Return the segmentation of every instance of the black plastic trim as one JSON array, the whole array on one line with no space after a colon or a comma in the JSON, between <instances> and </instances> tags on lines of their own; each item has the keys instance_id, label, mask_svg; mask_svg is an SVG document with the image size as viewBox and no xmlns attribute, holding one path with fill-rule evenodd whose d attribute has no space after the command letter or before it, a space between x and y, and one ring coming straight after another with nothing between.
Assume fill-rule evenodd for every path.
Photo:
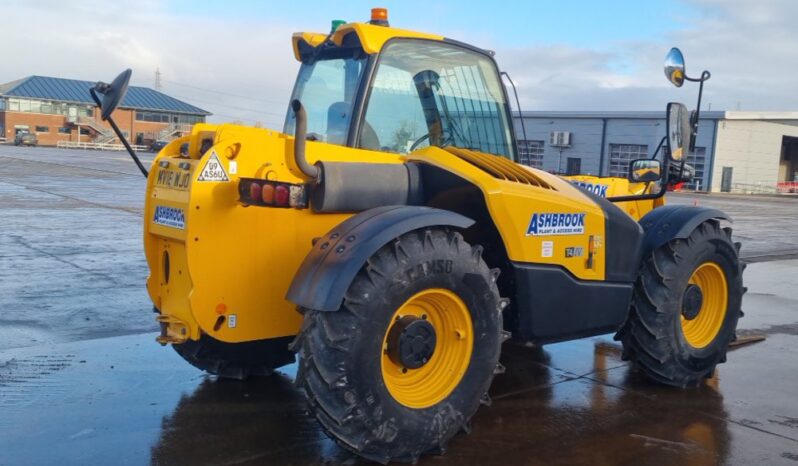
<instances>
[{"instance_id":1,"label":"black plastic trim","mask_svg":"<svg viewBox=\"0 0 798 466\"><path fill-rule=\"evenodd\" d=\"M386 206L368 210L351 217L335 227L317 241L302 263L291 284L286 295L286 299L304 308L322 311L337 311L341 305L345 293L354 278L368 259L379 249L401 235L411 231L430 226L449 226L464 229L470 227L475 221L451 211L419 206Z\"/></svg>"},{"instance_id":2,"label":"black plastic trim","mask_svg":"<svg viewBox=\"0 0 798 466\"><path fill-rule=\"evenodd\" d=\"M607 333L618 330L627 317L633 289L633 283L579 280L559 265L520 263L512 263L517 286L517 292L514 303L518 311L518 328L514 330L514 335L524 340L540 343L548 343L585 337Z\"/></svg>"},{"instance_id":3,"label":"black plastic trim","mask_svg":"<svg viewBox=\"0 0 798 466\"><path fill-rule=\"evenodd\" d=\"M702 207L681 205L667 205L655 209L644 216L640 221L645 233L643 241L643 257L647 256L660 246L674 239L686 239L702 223L710 219L723 220L731 222L731 218L720 210Z\"/></svg>"}]
</instances>

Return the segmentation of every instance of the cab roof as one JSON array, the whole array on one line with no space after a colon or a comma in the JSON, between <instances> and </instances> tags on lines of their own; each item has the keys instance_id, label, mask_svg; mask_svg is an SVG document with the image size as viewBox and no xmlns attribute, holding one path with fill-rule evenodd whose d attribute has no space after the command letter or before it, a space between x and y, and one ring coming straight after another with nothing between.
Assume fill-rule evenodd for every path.
<instances>
[{"instance_id":1,"label":"cab roof","mask_svg":"<svg viewBox=\"0 0 798 466\"><path fill-rule=\"evenodd\" d=\"M349 23L339 26L329 39L336 45L340 46L352 39L356 39L365 53L370 54L375 54L379 52L387 41L394 38L416 38L443 41L444 36L364 23ZM311 54L315 48L324 43L329 34L308 32L293 33L292 42L295 58L300 61Z\"/></svg>"}]
</instances>

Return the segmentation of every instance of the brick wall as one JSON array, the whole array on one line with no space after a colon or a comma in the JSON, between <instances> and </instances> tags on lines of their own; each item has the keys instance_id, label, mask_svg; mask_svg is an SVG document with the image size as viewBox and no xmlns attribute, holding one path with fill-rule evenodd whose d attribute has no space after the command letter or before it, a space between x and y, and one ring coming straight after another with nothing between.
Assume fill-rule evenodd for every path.
<instances>
[{"instance_id":1,"label":"brick wall","mask_svg":"<svg viewBox=\"0 0 798 466\"><path fill-rule=\"evenodd\" d=\"M82 134L78 140L77 126L67 123L67 116L35 113L7 111L0 111L0 122L5 128L5 136L9 142L14 140L16 126L28 126L29 131L36 134L40 145L47 146L54 146L59 141L73 141L90 142L97 136L96 132L88 127L90 135ZM135 110L123 109L117 109L112 115L121 131L127 132L129 141L134 144L140 132L145 144L150 144L157 133L167 127L170 123L139 121L135 120ZM109 131L111 130L107 122L101 122L99 109L95 108L93 118ZM46 127L48 131L36 132L36 126ZM59 128L69 128L69 132L61 133Z\"/></svg>"}]
</instances>

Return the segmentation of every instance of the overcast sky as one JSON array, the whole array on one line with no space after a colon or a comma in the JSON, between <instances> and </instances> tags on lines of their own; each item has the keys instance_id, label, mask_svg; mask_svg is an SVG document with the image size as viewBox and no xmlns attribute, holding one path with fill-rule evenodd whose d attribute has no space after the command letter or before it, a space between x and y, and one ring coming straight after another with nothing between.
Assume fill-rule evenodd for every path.
<instances>
[{"instance_id":1,"label":"overcast sky","mask_svg":"<svg viewBox=\"0 0 798 466\"><path fill-rule=\"evenodd\" d=\"M663 78L662 59L671 46L680 46L686 57L688 75L698 76L704 68L712 72L704 100L714 110L798 110L796 79L798 51L798 2L791 0L686 0L682 1L572 0L521 2L463 0L434 2L409 0L374 3L360 0L313 2L146 0L30 0L23 2L0 0L2 57L0 83L35 74L89 80L111 80L122 68L134 69L132 84L153 87L156 67L162 71L162 91L215 113L212 121L240 120L280 129L297 67L290 48L290 33L303 30L326 32L332 19L367 21L370 6L388 6L392 26L437 33L497 51L497 62L517 82L523 110L662 110L669 99L694 104L697 86L675 89Z\"/></svg>"}]
</instances>

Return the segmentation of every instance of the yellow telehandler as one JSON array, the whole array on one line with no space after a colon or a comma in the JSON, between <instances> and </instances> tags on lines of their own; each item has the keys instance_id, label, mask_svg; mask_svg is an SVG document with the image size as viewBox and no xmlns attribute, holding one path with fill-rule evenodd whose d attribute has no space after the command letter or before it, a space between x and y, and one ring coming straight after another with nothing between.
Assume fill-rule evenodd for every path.
<instances>
[{"instance_id":1,"label":"yellow telehandler","mask_svg":"<svg viewBox=\"0 0 798 466\"><path fill-rule=\"evenodd\" d=\"M266 373L299 359L296 382L324 430L346 448L371 460L415 462L423 453L444 451L450 438L467 427L480 404L488 404L492 378L504 370L499 361L501 344L509 338L540 344L615 332L626 357L655 382L681 387L700 385L724 359L741 314L742 268L726 214L709 208L663 205L667 186L689 178L685 158L694 143L699 115L674 102L667 106L667 135L653 158L631 161L628 179L588 177L565 178L515 163L518 152L507 92L492 52L445 37L390 27L385 9L374 9L367 23L334 22L330 33L295 33L292 50L301 64L282 132L229 124L196 124L190 134L165 145L147 170L129 150L147 179L143 242L150 271L147 287L162 330L157 342L171 345L188 362L214 375L239 378ZM110 115L125 95L130 70L110 84L99 83L91 92L108 122L127 145ZM705 83L710 73L688 79L681 52L673 48L666 59L666 76L679 87L687 80Z\"/></svg>"}]
</instances>

